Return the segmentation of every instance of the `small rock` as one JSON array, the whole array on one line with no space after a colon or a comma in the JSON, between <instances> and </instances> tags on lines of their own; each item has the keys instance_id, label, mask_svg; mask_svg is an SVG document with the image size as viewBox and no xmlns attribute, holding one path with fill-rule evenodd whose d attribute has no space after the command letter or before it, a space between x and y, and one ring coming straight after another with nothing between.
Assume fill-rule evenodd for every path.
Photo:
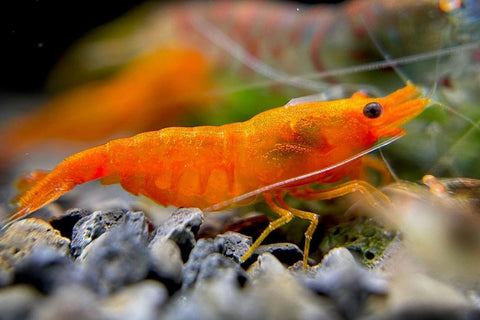
<instances>
[{"instance_id":1,"label":"small rock","mask_svg":"<svg viewBox=\"0 0 480 320\"><path fill-rule=\"evenodd\" d=\"M169 218L156 229L152 242L159 241L164 241L164 239L170 239L177 243L181 250L183 261L187 261L191 250L195 245L195 235L199 228L203 220L203 213L201 210L194 208L179 208L172 213Z\"/></svg>"},{"instance_id":2,"label":"small rock","mask_svg":"<svg viewBox=\"0 0 480 320\"><path fill-rule=\"evenodd\" d=\"M188 260L183 268L183 278L182 291L194 285L201 267L201 262L209 255L214 253L218 253L218 249L215 245L213 239L200 239L192 250Z\"/></svg>"},{"instance_id":3,"label":"small rock","mask_svg":"<svg viewBox=\"0 0 480 320\"><path fill-rule=\"evenodd\" d=\"M88 246L83 250L82 254L78 259L82 266L86 268L86 272L90 274L99 281L99 292L103 295L117 290L123 286L144 279L148 273L149 267L149 254L145 242L138 235L138 229L133 227L131 223L111 228L111 230L97 238Z\"/></svg>"},{"instance_id":4,"label":"small rock","mask_svg":"<svg viewBox=\"0 0 480 320\"><path fill-rule=\"evenodd\" d=\"M183 291L192 286L197 282L216 277L227 269L232 269L236 274L236 284L241 286L245 283L247 276L245 272L239 265L240 258L247 252L251 244L251 238L234 232L229 232L217 236L215 240L209 239L200 239L192 251L188 260L183 269L183 280L182 289Z\"/></svg>"},{"instance_id":5,"label":"small rock","mask_svg":"<svg viewBox=\"0 0 480 320\"><path fill-rule=\"evenodd\" d=\"M251 265L247 271L247 273L252 280L254 280L260 276L266 273L272 276L276 274L286 275L286 269L278 259L270 253L266 252L259 256L257 260Z\"/></svg>"},{"instance_id":6,"label":"small rock","mask_svg":"<svg viewBox=\"0 0 480 320\"><path fill-rule=\"evenodd\" d=\"M387 281L381 277L379 273L362 268L356 261L348 249L344 248L336 248L329 252L320 265L313 267L307 277L301 277L306 285L316 293L330 297L335 303L341 314L347 319L352 319L361 315L364 310L367 299L370 295L385 295L387 292ZM313 280L310 276L314 273Z\"/></svg>"},{"instance_id":7,"label":"small rock","mask_svg":"<svg viewBox=\"0 0 480 320\"><path fill-rule=\"evenodd\" d=\"M473 306L465 295L460 292L453 287L445 283L441 282L421 273L409 273L407 274L398 274L393 277L390 284L387 304L392 311L411 310L426 308L428 309L455 310L463 310Z\"/></svg>"},{"instance_id":8,"label":"small rock","mask_svg":"<svg viewBox=\"0 0 480 320\"><path fill-rule=\"evenodd\" d=\"M251 280L247 283L244 289L244 294L245 298L242 304L242 308L245 312L241 318L256 319L339 319L326 300L321 297L314 294L299 283L295 277L270 253L264 253L259 258L249 269L247 273L251 276Z\"/></svg>"},{"instance_id":9,"label":"small rock","mask_svg":"<svg viewBox=\"0 0 480 320\"><path fill-rule=\"evenodd\" d=\"M169 239L164 240L166 241L156 241L150 245L148 249L150 254L150 272L149 277L163 282L169 290L172 293L180 288L182 280L182 271L183 263L180 250L176 243Z\"/></svg>"},{"instance_id":10,"label":"small rock","mask_svg":"<svg viewBox=\"0 0 480 320\"><path fill-rule=\"evenodd\" d=\"M0 257L0 288L8 285L13 283L14 277L13 273L13 269L11 267L10 261L1 256Z\"/></svg>"},{"instance_id":11,"label":"small rock","mask_svg":"<svg viewBox=\"0 0 480 320\"><path fill-rule=\"evenodd\" d=\"M0 319L7 320L26 319L34 307L42 298L38 292L32 287L27 285L26 285L17 285L6 288L0 289Z\"/></svg>"},{"instance_id":12,"label":"small rock","mask_svg":"<svg viewBox=\"0 0 480 320\"><path fill-rule=\"evenodd\" d=\"M97 211L79 220L75 225L72 232L71 252L74 257L77 257L81 255L85 247L112 227L127 223L132 224L137 231L133 234L147 239L148 233L147 223L142 212L132 212L122 209L106 211Z\"/></svg>"},{"instance_id":13,"label":"small rock","mask_svg":"<svg viewBox=\"0 0 480 320\"><path fill-rule=\"evenodd\" d=\"M93 213L89 210L77 208L73 208L68 210L62 215L54 217L50 219L50 223L55 230L59 230L62 236L67 238L72 239L72 234L74 225L81 219Z\"/></svg>"},{"instance_id":14,"label":"small rock","mask_svg":"<svg viewBox=\"0 0 480 320\"><path fill-rule=\"evenodd\" d=\"M31 254L33 250L41 246L45 247L49 247L59 252L65 256L69 255L69 239L62 237L59 232L51 227L51 225L42 220L32 218L17 221L8 227L8 228L0 238L0 257L3 265L9 268L13 267L18 263Z\"/></svg>"},{"instance_id":15,"label":"small rock","mask_svg":"<svg viewBox=\"0 0 480 320\"><path fill-rule=\"evenodd\" d=\"M248 251L252 243L251 238L238 233L229 231L223 234L217 235L214 241L215 246L219 249L220 253L227 257L232 258L237 262L240 262L241 257Z\"/></svg>"},{"instance_id":16,"label":"small rock","mask_svg":"<svg viewBox=\"0 0 480 320\"><path fill-rule=\"evenodd\" d=\"M91 288L95 288L94 280L90 278L82 269L75 265L71 259L48 247L37 247L32 253L16 266L15 271L15 283L25 283L30 284L37 288L41 293L50 293L61 286L75 284L87 286Z\"/></svg>"},{"instance_id":17,"label":"small rock","mask_svg":"<svg viewBox=\"0 0 480 320\"><path fill-rule=\"evenodd\" d=\"M40 303L35 306L28 319L34 320L60 320L71 319L94 320L105 320L110 319L102 311L99 307L97 296L91 291L81 286L72 285L59 288L54 294L49 296Z\"/></svg>"},{"instance_id":18,"label":"small rock","mask_svg":"<svg viewBox=\"0 0 480 320\"><path fill-rule=\"evenodd\" d=\"M213 278L219 277L221 273L224 273L226 269L230 269L235 271L236 275L235 279L235 283L239 286L243 286L247 279L247 275L245 271L241 268L239 264L219 253L215 253L208 255L205 259L201 261L201 264L196 281L197 283Z\"/></svg>"},{"instance_id":19,"label":"small rock","mask_svg":"<svg viewBox=\"0 0 480 320\"><path fill-rule=\"evenodd\" d=\"M259 246L252 256L252 259L256 260L256 258L264 253L268 252L275 256L279 261L288 265L293 265L294 263L303 259L303 252L299 249L297 245L290 243L277 243L264 245Z\"/></svg>"},{"instance_id":20,"label":"small rock","mask_svg":"<svg viewBox=\"0 0 480 320\"><path fill-rule=\"evenodd\" d=\"M168 297L168 293L164 286L158 282L149 280L146 280L126 287L102 301L101 306L104 313L108 315L110 319L122 320L139 319L146 320L150 319L154 320L159 318L159 311L166 301Z\"/></svg>"},{"instance_id":21,"label":"small rock","mask_svg":"<svg viewBox=\"0 0 480 320\"><path fill-rule=\"evenodd\" d=\"M162 319L168 320L185 319L211 320L218 319L248 319L248 317L243 317L244 310L243 295L237 283L237 272L233 269L225 269L215 277L200 282L192 288L173 298L162 313Z\"/></svg>"}]
</instances>

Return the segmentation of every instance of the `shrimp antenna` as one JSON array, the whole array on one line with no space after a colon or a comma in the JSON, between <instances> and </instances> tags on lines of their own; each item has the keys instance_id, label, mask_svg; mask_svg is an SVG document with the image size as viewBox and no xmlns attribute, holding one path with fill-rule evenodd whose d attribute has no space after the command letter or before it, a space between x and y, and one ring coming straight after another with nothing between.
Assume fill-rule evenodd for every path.
<instances>
[{"instance_id":1,"label":"shrimp antenna","mask_svg":"<svg viewBox=\"0 0 480 320\"><path fill-rule=\"evenodd\" d=\"M261 61L243 48L226 34L202 17L198 15L192 15L192 23L202 34L202 35L215 44L226 51L235 58L254 71L271 79L304 89L312 90L316 92L327 89L324 85L315 81L306 79L299 76L294 76L280 70L274 68Z\"/></svg>"},{"instance_id":2,"label":"shrimp antenna","mask_svg":"<svg viewBox=\"0 0 480 320\"><path fill-rule=\"evenodd\" d=\"M399 182L400 180L399 178L391 166L389 162L385 156L385 155L382 149L379 149L379 152L383 162L391 175L396 182Z\"/></svg>"},{"instance_id":3,"label":"shrimp antenna","mask_svg":"<svg viewBox=\"0 0 480 320\"><path fill-rule=\"evenodd\" d=\"M381 46L378 40L373 34L371 29L370 29L363 16L359 16L362 22L365 27L368 34L375 47L384 58L387 63L389 63L389 66L393 68L402 81L406 84L410 81L409 80L407 76L398 66L398 61L392 58L390 54Z\"/></svg>"}]
</instances>

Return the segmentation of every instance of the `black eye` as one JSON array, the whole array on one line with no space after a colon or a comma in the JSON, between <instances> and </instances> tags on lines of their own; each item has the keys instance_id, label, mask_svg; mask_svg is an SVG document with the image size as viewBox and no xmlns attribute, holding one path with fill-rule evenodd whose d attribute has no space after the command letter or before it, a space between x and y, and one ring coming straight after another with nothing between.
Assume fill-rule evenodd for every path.
<instances>
[{"instance_id":1,"label":"black eye","mask_svg":"<svg viewBox=\"0 0 480 320\"><path fill-rule=\"evenodd\" d=\"M383 111L383 107L378 103L376 102L372 102L367 104L366 104L363 110L363 114L368 118L377 118L382 115Z\"/></svg>"}]
</instances>

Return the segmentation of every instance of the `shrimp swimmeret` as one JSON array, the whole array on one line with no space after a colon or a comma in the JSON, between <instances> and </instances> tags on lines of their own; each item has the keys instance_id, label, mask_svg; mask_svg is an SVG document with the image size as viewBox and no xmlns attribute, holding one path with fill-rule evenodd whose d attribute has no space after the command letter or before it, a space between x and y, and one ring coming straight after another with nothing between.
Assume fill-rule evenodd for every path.
<instances>
[{"instance_id":1,"label":"shrimp swimmeret","mask_svg":"<svg viewBox=\"0 0 480 320\"><path fill-rule=\"evenodd\" d=\"M12 214L11 219L18 219L53 201L79 184L101 178L105 184L120 183L124 189L136 195L142 194L164 205L220 209L223 202L226 206L236 204L225 202L231 199L239 199L246 194L253 197L257 193L262 193L269 205L281 217L272 222L242 259L247 259L269 233L289 221L295 216L309 220L310 224L305 234L304 266L307 262L310 240L318 222L317 214L289 208L282 198L284 192L311 199L327 199L337 197L356 191L372 195L376 189L359 179L362 175L362 160L358 155L372 147L382 138L403 135L404 130L399 127L422 112L429 103L415 85L408 85L382 98L371 98L359 91L350 98L332 101L295 103L263 112L247 121L219 126L208 126L188 128L175 127L144 133L128 138L113 140L103 145L86 150L68 157L49 173L37 173L33 187L15 199L19 206ZM333 183L346 179L350 180L331 189L321 191L305 190L301 188L311 183ZM309 174L320 170L327 171L313 175Z\"/></svg>"}]
</instances>

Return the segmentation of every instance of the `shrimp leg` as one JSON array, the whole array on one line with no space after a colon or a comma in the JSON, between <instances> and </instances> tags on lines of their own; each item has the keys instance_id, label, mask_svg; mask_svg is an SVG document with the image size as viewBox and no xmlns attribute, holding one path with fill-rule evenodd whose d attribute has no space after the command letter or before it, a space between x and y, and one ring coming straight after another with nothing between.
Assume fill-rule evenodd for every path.
<instances>
[{"instance_id":1,"label":"shrimp leg","mask_svg":"<svg viewBox=\"0 0 480 320\"><path fill-rule=\"evenodd\" d=\"M273 221L271 221L267 227L260 235L252 245L248 251L241 257L240 261L245 262L254 252L260 245L263 241L271 232L280 227L286 224L291 221L294 216L291 210L288 210L278 206L272 199L272 193L264 193L264 197L266 202L274 212L278 214L280 217Z\"/></svg>"},{"instance_id":2,"label":"shrimp leg","mask_svg":"<svg viewBox=\"0 0 480 320\"><path fill-rule=\"evenodd\" d=\"M310 224L304 234L305 238L304 250L303 257L303 267L305 270L308 262L309 251L310 249L310 244L314 233L318 225L319 219L319 215L314 213L293 208L292 208L286 203L282 197L276 197L278 203L285 209L290 211L293 215L302 219L310 220Z\"/></svg>"},{"instance_id":3,"label":"shrimp leg","mask_svg":"<svg viewBox=\"0 0 480 320\"><path fill-rule=\"evenodd\" d=\"M318 225L319 217L317 214L310 212L292 208L284 201L281 192L281 188L269 193L264 193L264 197L266 202L274 212L281 216L269 224L267 228L263 231L250 248L241 258L241 262L246 261L260 245L269 234L276 229L286 224L291 221L293 217L309 220L310 224L305 232L305 241L303 259L303 268L305 269L307 265L311 240ZM364 181L360 180L352 180L330 189L324 190L316 190L309 188L302 188L302 193L297 189L288 192L297 197L310 200L325 200L340 197L357 191L364 195L368 203L376 208L380 205L378 200L384 204L390 204L389 198L384 194L371 185ZM272 198L273 193L274 199Z\"/></svg>"},{"instance_id":4,"label":"shrimp leg","mask_svg":"<svg viewBox=\"0 0 480 320\"><path fill-rule=\"evenodd\" d=\"M380 205L378 199L385 204L390 204L390 200L387 196L370 184L362 180L351 180L337 186L333 188L322 190L316 190L309 188L304 188L302 193L295 190L290 192L290 193L296 197L308 200L326 200L335 198L347 195L354 192L359 192L364 195L367 202L374 207L378 207Z\"/></svg>"},{"instance_id":5,"label":"shrimp leg","mask_svg":"<svg viewBox=\"0 0 480 320\"><path fill-rule=\"evenodd\" d=\"M310 224L305 233L305 240L303 264L304 270L307 265L308 255L310 247L310 243L314 232L318 224L318 215L313 213L292 208L283 200L281 190L276 190L273 192L264 194L265 200L272 210L281 217L271 222L265 230L260 235L246 253L242 256L241 261L243 262L250 257L268 235L273 231L291 221L294 216L304 219L310 220ZM277 205L272 198L272 193L274 194L276 200L281 206Z\"/></svg>"}]
</instances>

